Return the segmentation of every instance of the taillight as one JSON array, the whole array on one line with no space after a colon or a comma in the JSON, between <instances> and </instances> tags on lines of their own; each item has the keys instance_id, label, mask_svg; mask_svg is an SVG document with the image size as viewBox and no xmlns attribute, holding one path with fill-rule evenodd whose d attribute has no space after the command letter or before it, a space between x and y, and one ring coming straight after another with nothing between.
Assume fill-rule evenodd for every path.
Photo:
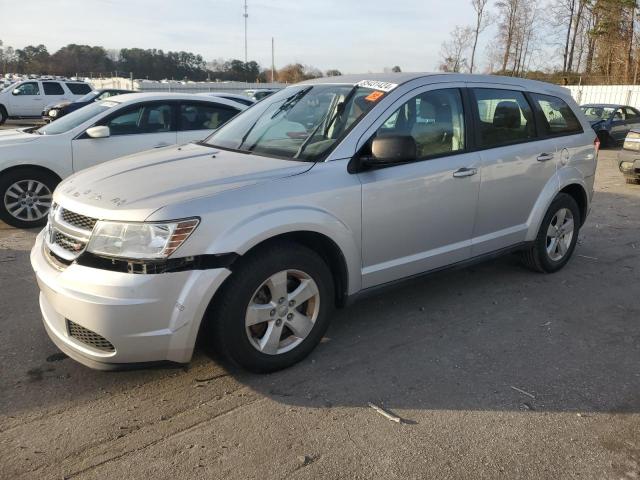
<instances>
[{"instance_id":1,"label":"taillight","mask_svg":"<svg viewBox=\"0 0 640 480\"><path fill-rule=\"evenodd\" d=\"M597 154L598 154L600 149L601 143L599 137L596 137L594 141L594 146L596 153Z\"/></svg>"}]
</instances>

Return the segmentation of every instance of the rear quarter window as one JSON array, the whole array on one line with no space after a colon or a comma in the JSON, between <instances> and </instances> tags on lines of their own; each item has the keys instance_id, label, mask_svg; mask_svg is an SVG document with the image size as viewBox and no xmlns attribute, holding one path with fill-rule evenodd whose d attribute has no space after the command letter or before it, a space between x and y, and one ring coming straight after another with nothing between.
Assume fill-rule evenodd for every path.
<instances>
[{"instance_id":1,"label":"rear quarter window","mask_svg":"<svg viewBox=\"0 0 640 480\"><path fill-rule=\"evenodd\" d=\"M541 111L543 127L547 135L563 135L583 133L582 126L568 104L558 97L538 94L531 94L534 101Z\"/></svg>"},{"instance_id":2,"label":"rear quarter window","mask_svg":"<svg viewBox=\"0 0 640 480\"><path fill-rule=\"evenodd\" d=\"M91 86L85 83L66 83L66 85L73 95L84 95L91 92L92 90Z\"/></svg>"}]
</instances>

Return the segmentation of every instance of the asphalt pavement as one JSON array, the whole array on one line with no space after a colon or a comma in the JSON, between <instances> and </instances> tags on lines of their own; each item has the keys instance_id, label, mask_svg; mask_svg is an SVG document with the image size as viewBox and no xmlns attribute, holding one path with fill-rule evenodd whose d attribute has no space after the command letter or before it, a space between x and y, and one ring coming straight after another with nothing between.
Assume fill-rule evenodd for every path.
<instances>
[{"instance_id":1,"label":"asphalt pavement","mask_svg":"<svg viewBox=\"0 0 640 480\"><path fill-rule=\"evenodd\" d=\"M512 255L466 269L444 272L390 289L337 312L325 339L307 360L285 371L259 376L236 370L198 350L190 367L119 372L95 372L60 354L44 332L38 308L38 290L27 258L36 232L0 227L0 479L92 479L150 478L157 479L399 478L459 479L636 479L640 472L640 185L628 185L614 166L615 150L601 151L593 208L571 262L560 272L550 276L530 272ZM394 423L369 406L370 402L402 419Z\"/></svg>"}]
</instances>

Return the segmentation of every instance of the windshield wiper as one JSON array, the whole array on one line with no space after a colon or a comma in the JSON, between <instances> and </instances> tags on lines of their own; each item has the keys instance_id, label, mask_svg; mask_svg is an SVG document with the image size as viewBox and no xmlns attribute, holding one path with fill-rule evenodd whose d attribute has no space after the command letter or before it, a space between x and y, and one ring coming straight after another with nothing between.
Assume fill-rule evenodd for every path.
<instances>
[{"instance_id":1,"label":"windshield wiper","mask_svg":"<svg viewBox=\"0 0 640 480\"><path fill-rule=\"evenodd\" d=\"M290 109L303 97L314 87L310 86L306 88L297 92L291 96L287 98L279 108L272 114L271 119L274 119L280 112L285 111Z\"/></svg>"}]
</instances>

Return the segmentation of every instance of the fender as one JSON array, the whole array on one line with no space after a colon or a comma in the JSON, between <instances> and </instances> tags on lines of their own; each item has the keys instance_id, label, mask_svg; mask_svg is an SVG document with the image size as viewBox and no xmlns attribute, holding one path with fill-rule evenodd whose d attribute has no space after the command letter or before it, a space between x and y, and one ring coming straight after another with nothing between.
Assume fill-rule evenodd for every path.
<instances>
[{"instance_id":1,"label":"fender","mask_svg":"<svg viewBox=\"0 0 640 480\"><path fill-rule=\"evenodd\" d=\"M352 294L361 289L361 266L359 262L361 257L359 243L360 234L350 229L348 225L328 211L313 206L285 206L259 212L229 227L218 235L209 248L207 253L225 253L234 252L242 255L247 253L252 248L269 239L283 234L297 232L312 232L324 235L335 243L340 250L347 266L348 286L347 293Z\"/></svg>"},{"instance_id":2,"label":"fender","mask_svg":"<svg viewBox=\"0 0 640 480\"><path fill-rule=\"evenodd\" d=\"M559 192L566 187L573 184L580 185L586 194L587 204L586 212L589 211L591 197L589 194L590 188L585 181L581 172L576 168L572 166L565 166L558 170L549 180L543 189L535 204L527 221L528 228L525 240L532 241L536 238L543 219L549 207Z\"/></svg>"}]
</instances>

